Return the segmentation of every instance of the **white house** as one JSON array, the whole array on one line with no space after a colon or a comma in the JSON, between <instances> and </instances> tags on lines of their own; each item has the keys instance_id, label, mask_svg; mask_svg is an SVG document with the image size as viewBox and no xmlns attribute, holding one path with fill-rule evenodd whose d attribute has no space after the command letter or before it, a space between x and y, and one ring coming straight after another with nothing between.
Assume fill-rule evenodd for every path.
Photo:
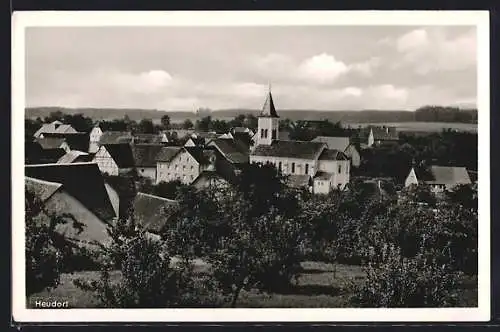
<instances>
[{"instance_id":1,"label":"white house","mask_svg":"<svg viewBox=\"0 0 500 332\"><path fill-rule=\"evenodd\" d=\"M91 153L96 153L99 148L99 143L103 134L103 132L99 125L100 124L96 124L91 131L89 137L89 148L88 152Z\"/></svg>"},{"instance_id":2,"label":"white house","mask_svg":"<svg viewBox=\"0 0 500 332\"><path fill-rule=\"evenodd\" d=\"M132 147L132 152L134 160L134 164L138 175L144 177L151 179L156 184L157 170L157 158L161 150L165 146L162 144L133 144Z\"/></svg>"},{"instance_id":3,"label":"white house","mask_svg":"<svg viewBox=\"0 0 500 332\"><path fill-rule=\"evenodd\" d=\"M350 141L350 137L340 137L322 136L318 136L311 141L316 142L322 142L327 144L328 149L332 149L336 150L343 151L351 161L351 165L355 167L360 167L361 158L359 153L354 145Z\"/></svg>"},{"instance_id":4,"label":"white house","mask_svg":"<svg viewBox=\"0 0 500 332\"><path fill-rule=\"evenodd\" d=\"M50 133L56 134L73 133L77 133L77 132L71 125L65 124L60 121L55 120L51 123L41 125L43 126L37 130L34 135L35 138L42 137L43 137L43 134Z\"/></svg>"},{"instance_id":5,"label":"white house","mask_svg":"<svg viewBox=\"0 0 500 332\"><path fill-rule=\"evenodd\" d=\"M131 147L129 144L108 144L106 145L101 145L99 149L96 153L93 160L98 166L101 172L116 176L133 170L134 166L134 160Z\"/></svg>"},{"instance_id":6,"label":"white house","mask_svg":"<svg viewBox=\"0 0 500 332\"><path fill-rule=\"evenodd\" d=\"M157 157L157 183L162 182L167 182L175 180L179 180L183 183L188 184L192 183L199 175L202 171L211 171L215 170L216 155L214 151L197 147L163 147Z\"/></svg>"},{"instance_id":7,"label":"white house","mask_svg":"<svg viewBox=\"0 0 500 332\"><path fill-rule=\"evenodd\" d=\"M413 166L405 180L405 188L414 185L425 184L430 186L433 192L438 193L453 189L456 186L462 184L470 184L472 183L465 167L460 167L440 166L432 165L426 170L416 170Z\"/></svg>"},{"instance_id":8,"label":"white house","mask_svg":"<svg viewBox=\"0 0 500 332\"><path fill-rule=\"evenodd\" d=\"M258 119L258 130L255 137L256 145L250 154L250 163L272 164L285 175L290 175L291 182L309 186L312 181L312 191L316 193L328 193L334 188L343 189L349 181L350 169L350 162L346 155L341 151L329 149L326 143L320 142L283 140L279 140L279 119L274 104L271 91L269 91L264 107Z\"/></svg>"}]
</instances>

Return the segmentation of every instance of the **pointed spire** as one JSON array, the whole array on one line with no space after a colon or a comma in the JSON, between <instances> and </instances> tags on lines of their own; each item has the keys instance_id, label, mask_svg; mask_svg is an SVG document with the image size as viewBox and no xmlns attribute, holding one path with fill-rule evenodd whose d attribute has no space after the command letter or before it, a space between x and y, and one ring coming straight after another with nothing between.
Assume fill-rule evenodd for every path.
<instances>
[{"instance_id":1,"label":"pointed spire","mask_svg":"<svg viewBox=\"0 0 500 332\"><path fill-rule=\"evenodd\" d=\"M279 118L276 111L273 100L271 90L271 83L268 83L268 95L262 109L260 116L263 117L274 117Z\"/></svg>"}]
</instances>

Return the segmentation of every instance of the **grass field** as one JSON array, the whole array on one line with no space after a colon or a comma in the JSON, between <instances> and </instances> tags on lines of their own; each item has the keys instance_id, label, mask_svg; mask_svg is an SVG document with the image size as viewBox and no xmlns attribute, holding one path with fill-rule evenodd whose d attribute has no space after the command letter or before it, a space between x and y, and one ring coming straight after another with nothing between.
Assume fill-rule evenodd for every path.
<instances>
[{"instance_id":1,"label":"grass field","mask_svg":"<svg viewBox=\"0 0 500 332\"><path fill-rule=\"evenodd\" d=\"M257 292L242 292L237 307L248 308L297 308L301 307L312 308L335 308L348 307L350 294L346 286L350 280L357 282L362 282L365 276L360 266L356 266L336 264L328 264L320 262L302 262L303 273L299 277L299 282L294 288L285 294L269 294ZM50 291L45 291L32 295L28 300L28 307L33 308L36 299L69 301L70 307L83 308L100 308L100 303L91 293L83 291L73 284L73 280L78 278L87 279L99 279L98 271L85 271L72 274L64 274L61 279L61 284L57 288ZM477 307L477 278L466 278L458 291L461 295L462 300L461 307ZM117 271L111 277L116 280L120 276Z\"/></svg>"}]
</instances>

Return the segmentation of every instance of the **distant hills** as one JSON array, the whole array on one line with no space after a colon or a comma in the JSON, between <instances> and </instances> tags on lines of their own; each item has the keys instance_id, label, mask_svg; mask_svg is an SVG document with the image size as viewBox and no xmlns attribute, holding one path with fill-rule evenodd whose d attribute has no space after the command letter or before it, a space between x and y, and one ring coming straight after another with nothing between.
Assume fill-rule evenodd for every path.
<instances>
[{"instance_id":1,"label":"distant hills","mask_svg":"<svg viewBox=\"0 0 500 332\"><path fill-rule=\"evenodd\" d=\"M279 110L280 117L284 119L287 118L293 120L322 120L327 119L333 122L340 121L350 123L405 122L419 121L477 123L477 109L460 109L452 107L426 106L415 111L395 110L386 110L336 111L304 110ZM95 120L106 120L122 118L126 115L132 120L137 121L145 118L153 120L155 122L159 122L162 116L166 114L170 116L172 122L179 122L188 118L193 121L207 115L211 115L215 119L222 119L226 120L231 119L241 114L249 114L258 115L261 110L243 109L234 109L214 110L208 113L197 114L193 112L179 111L165 111L150 109L97 108L75 108L53 107L28 107L25 113L26 118L43 118L49 115L51 112L60 111L67 114L76 114L80 113Z\"/></svg>"}]
</instances>

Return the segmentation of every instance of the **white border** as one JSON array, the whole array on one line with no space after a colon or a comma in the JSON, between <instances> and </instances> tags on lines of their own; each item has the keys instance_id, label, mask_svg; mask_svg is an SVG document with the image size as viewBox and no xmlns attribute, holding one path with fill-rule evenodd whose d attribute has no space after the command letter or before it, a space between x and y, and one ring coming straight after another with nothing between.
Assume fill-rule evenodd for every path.
<instances>
[{"instance_id":1,"label":"white border","mask_svg":"<svg viewBox=\"0 0 500 332\"><path fill-rule=\"evenodd\" d=\"M489 113L489 13L485 11L311 11L224 12L220 11L202 12L79 12L73 11L39 12L14 12L12 19L12 200L13 285L12 304L14 321L21 322L209 322L413 322L419 321L444 322L488 321L490 317L490 232ZM479 112L478 137L480 143L478 152L479 182L479 272L478 277L479 295L477 308L399 309L140 309L50 309L46 310L26 309L25 296L24 215L24 152L25 63L24 42L25 27L58 26L194 26L259 26L282 25L294 26L345 25L470 25L477 26L478 42L478 108Z\"/></svg>"}]
</instances>

